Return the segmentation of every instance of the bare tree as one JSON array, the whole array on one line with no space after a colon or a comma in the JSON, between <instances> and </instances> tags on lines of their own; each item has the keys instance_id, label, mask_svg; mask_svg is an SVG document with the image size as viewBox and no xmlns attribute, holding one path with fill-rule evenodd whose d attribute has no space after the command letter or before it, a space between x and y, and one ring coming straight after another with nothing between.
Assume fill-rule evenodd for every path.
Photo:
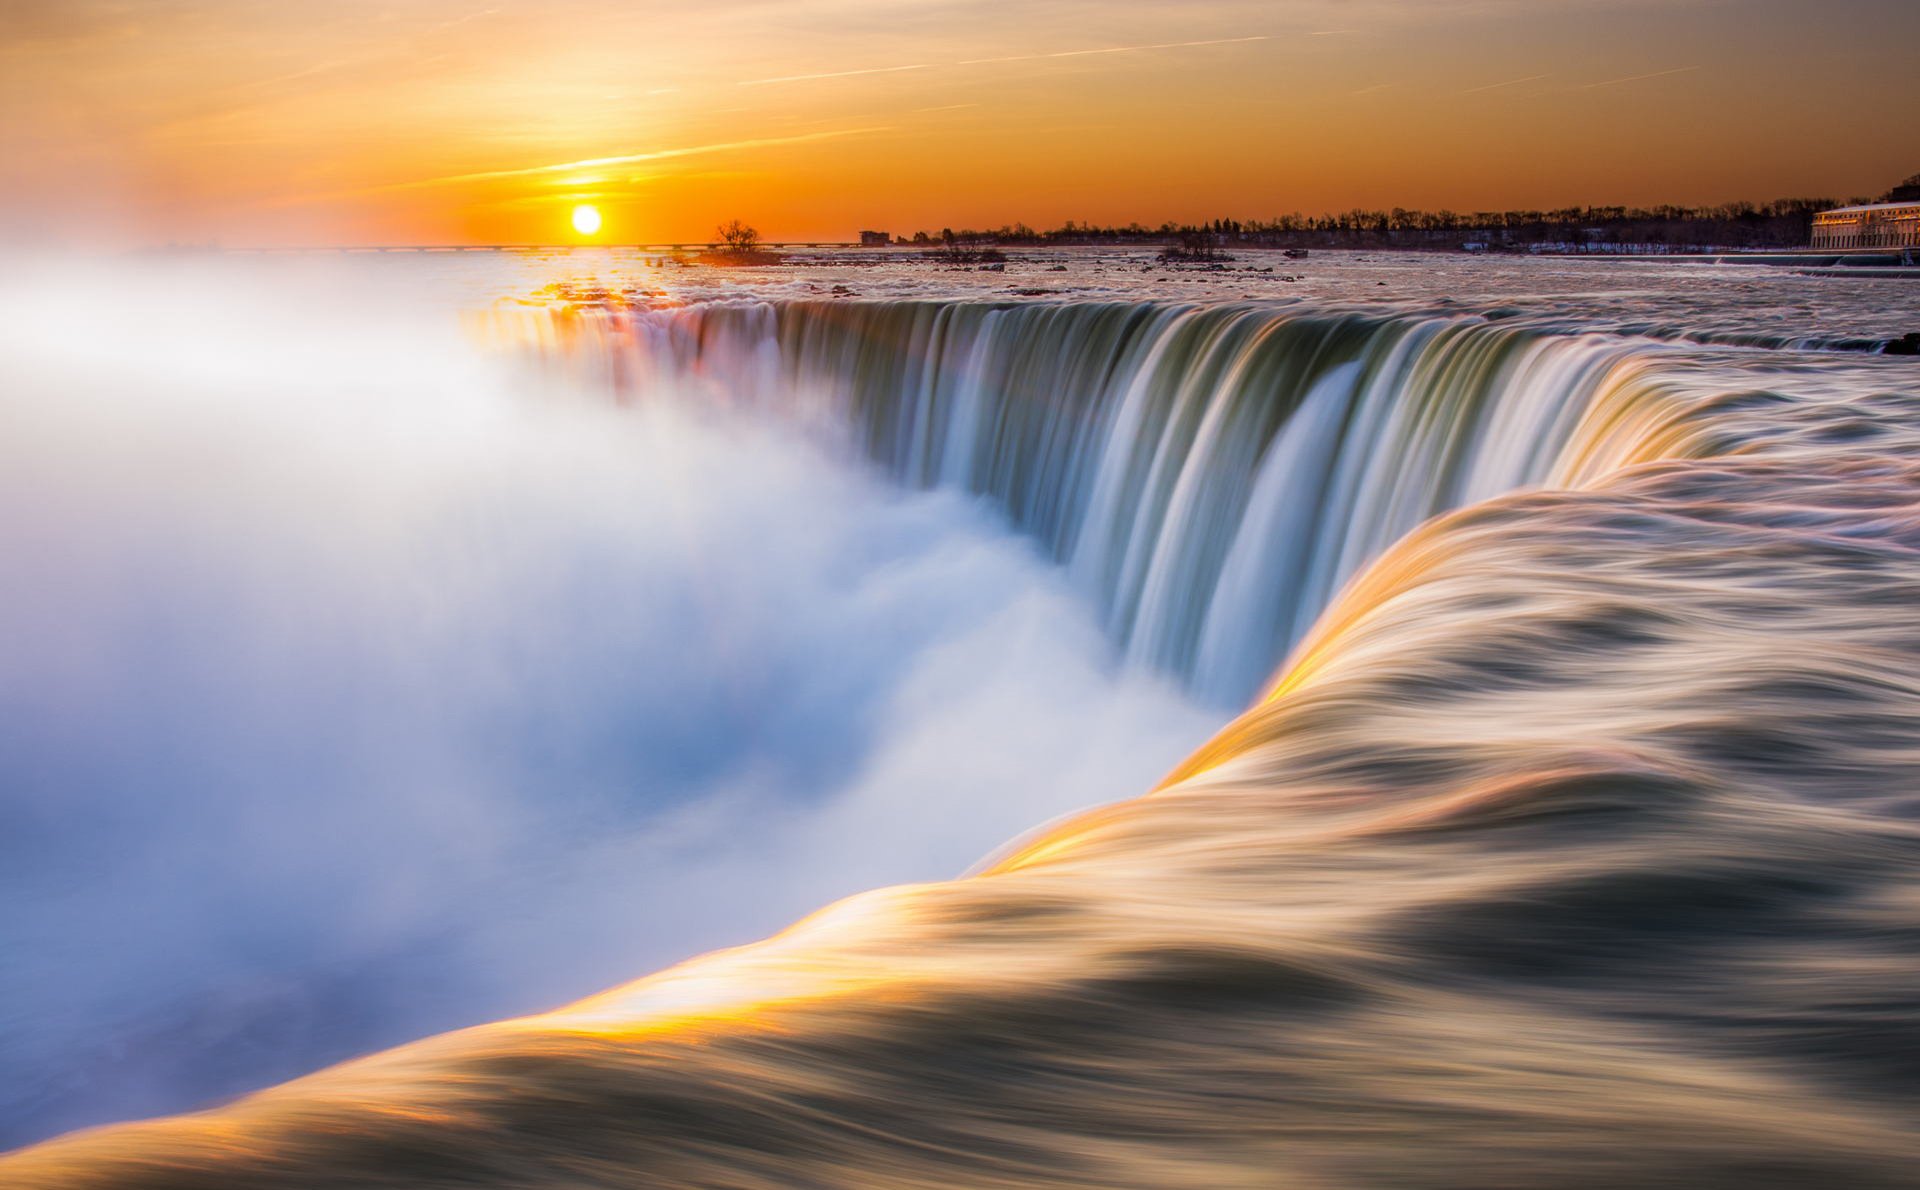
<instances>
[{"instance_id":1,"label":"bare tree","mask_svg":"<svg viewBox=\"0 0 1920 1190\"><path fill-rule=\"evenodd\" d=\"M728 252L740 255L750 255L756 251L760 242L760 236L757 230L745 224L738 219L731 219L715 228L718 238Z\"/></svg>"}]
</instances>

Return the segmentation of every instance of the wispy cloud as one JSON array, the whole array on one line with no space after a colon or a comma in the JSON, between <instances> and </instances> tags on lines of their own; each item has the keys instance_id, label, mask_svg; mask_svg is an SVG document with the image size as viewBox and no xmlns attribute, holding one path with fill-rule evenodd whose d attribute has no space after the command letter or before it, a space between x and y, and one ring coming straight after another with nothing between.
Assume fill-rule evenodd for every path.
<instances>
[{"instance_id":1,"label":"wispy cloud","mask_svg":"<svg viewBox=\"0 0 1920 1190\"><path fill-rule=\"evenodd\" d=\"M1271 40L1270 35L1250 35L1238 37L1111 47L1101 47L961 60L948 63L917 63L769 77L739 81L738 86L757 87L900 73L940 68L953 68L1017 62L1055 60L1257 42Z\"/></svg>"},{"instance_id":2,"label":"wispy cloud","mask_svg":"<svg viewBox=\"0 0 1920 1190\"><path fill-rule=\"evenodd\" d=\"M1270 40L1270 35L1253 35L1241 37L1115 47L1094 48L1035 54L1031 54L964 60L954 64L959 66L1056 59L1220 45L1237 44Z\"/></svg>"},{"instance_id":3,"label":"wispy cloud","mask_svg":"<svg viewBox=\"0 0 1920 1190\"><path fill-rule=\"evenodd\" d=\"M317 77L389 61L396 55L392 46L381 45L365 52L318 62L303 68L245 81L215 90L214 94L238 96L261 90L271 89ZM429 36L498 14L501 10L496 7L489 7L430 25L422 33ZM445 55L422 57L415 55L410 60L416 68L424 63L444 60Z\"/></svg>"},{"instance_id":4,"label":"wispy cloud","mask_svg":"<svg viewBox=\"0 0 1920 1190\"><path fill-rule=\"evenodd\" d=\"M241 95L253 91L272 88L341 70L369 65L382 61L389 56L383 51L368 53L319 62L301 69L237 83L223 89L215 90L215 94Z\"/></svg>"},{"instance_id":5,"label":"wispy cloud","mask_svg":"<svg viewBox=\"0 0 1920 1190\"><path fill-rule=\"evenodd\" d=\"M1470 95L1542 80L1551 77L1545 73L1502 81L1471 88L1457 92L1461 95Z\"/></svg>"},{"instance_id":6,"label":"wispy cloud","mask_svg":"<svg viewBox=\"0 0 1920 1190\"><path fill-rule=\"evenodd\" d=\"M429 27L429 32L437 32L458 27L474 21L499 14L502 10L498 7L489 7L484 9L473 11L435 24Z\"/></svg>"},{"instance_id":7,"label":"wispy cloud","mask_svg":"<svg viewBox=\"0 0 1920 1190\"><path fill-rule=\"evenodd\" d=\"M921 63L903 65L809 74L792 75L741 81L739 86L763 86L870 75L895 73L930 69L934 64Z\"/></svg>"},{"instance_id":8,"label":"wispy cloud","mask_svg":"<svg viewBox=\"0 0 1920 1190\"><path fill-rule=\"evenodd\" d=\"M1611 86L1687 73L1702 69L1701 65L1690 65L1665 70L1633 75L1586 84L1584 90Z\"/></svg>"},{"instance_id":9,"label":"wispy cloud","mask_svg":"<svg viewBox=\"0 0 1920 1190\"><path fill-rule=\"evenodd\" d=\"M395 183L336 194L303 196L288 201L299 203L341 197L563 173L683 158L714 153L797 144L891 131L891 126L872 126L818 132L781 137L758 138L592 158L515 168L440 176Z\"/></svg>"}]
</instances>

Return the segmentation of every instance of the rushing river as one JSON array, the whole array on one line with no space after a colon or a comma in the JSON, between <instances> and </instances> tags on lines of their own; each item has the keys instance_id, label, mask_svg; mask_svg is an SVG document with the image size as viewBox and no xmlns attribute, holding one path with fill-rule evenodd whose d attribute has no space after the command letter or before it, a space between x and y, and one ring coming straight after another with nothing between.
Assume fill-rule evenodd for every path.
<instances>
[{"instance_id":1,"label":"rushing river","mask_svg":"<svg viewBox=\"0 0 1920 1190\"><path fill-rule=\"evenodd\" d=\"M378 318L255 309L232 276L190 302L152 290L106 354L43 289L11 303L6 556L23 583L2 623L26 664L5 679L10 969L0 990L17 1133L192 1106L368 1049L467 1024L201 1113L74 1135L0 1160L0 1182L37 1186L1918 1186L1920 1147L1920 366L1874 350L1920 324L1920 282L1748 268L1404 257L1245 262L1233 272L1171 272L1093 252L950 276L847 257L738 277L617 258L353 262L349 291L383 291ZM831 897L891 881L778 934L542 1014L523 1015L691 952L744 941Z\"/></svg>"}]
</instances>

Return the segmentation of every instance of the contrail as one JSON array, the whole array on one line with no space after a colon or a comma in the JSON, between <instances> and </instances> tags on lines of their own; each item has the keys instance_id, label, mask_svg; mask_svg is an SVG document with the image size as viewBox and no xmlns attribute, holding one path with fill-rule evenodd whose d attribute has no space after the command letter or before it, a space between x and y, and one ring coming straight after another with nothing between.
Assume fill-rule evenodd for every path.
<instances>
[{"instance_id":1,"label":"contrail","mask_svg":"<svg viewBox=\"0 0 1920 1190\"><path fill-rule=\"evenodd\" d=\"M1585 84L1584 90L1639 81L1696 71L1702 68L1699 64L1682 67Z\"/></svg>"},{"instance_id":2,"label":"contrail","mask_svg":"<svg viewBox=\"0 0 1920 1190\"><path fill-rule=\"evenodd\" d=\"M1137 52L1164 49L1197 47L1262 41L1271 39L1269 35L1255 35L1243 37L1105 48L1101 48L967 60L962 60L954 65L969 65L1066 58L1082 56Z\"/></svg>"},{"instance_id":3,"label":"contrail","mask_svg":"<svg viewBox=\"0 0 1920 1190\"><path fill-rule=\"evenodd\" d=\"M912 64L906 65L776 77L741 81L736 85L745 86L762 86L788 83L920 70L931 68L932 64Z\"/></svg>"},{"instance_id":4,"label":"contrail","mask_svg":"<svg viewBox=\"0 0 1920 1190\"><path fill-rule=\"evenodd\" d=\"M1269 40L1268 34L1241 37L1129 46L1094 48L1055 52L964 60L951 63L923 63L771 77L737 82L738 86L763 86L924 70L942 66L961 66L1055 59L1231 44Z\"/></svg>"},{"instance_id":5,"label":"contrail","mask_svg":"<svg viewBox=\"0 0 1920 1190\"><path fill-rule=\"evenodd\" d=\"M467 183L679 158L710 153L777 146L891 131L891 126L875 126L811 133L784 137L762 138L601 157L525 167L436 177L290 200L294 202L318 201L330 198Z\"/></svg>"},{"instance_id":6,"label":"contrail","mask_svg":"<svg viewBox=\"0 0 1920 1190\"><path fill-rule=\"evenodd\" d=\"M1543 80L1551 76L1546 74L1535 75L1484 85L1457 92L1461 95L1473 94L1522 84L1530 82Z\"/></svg>"}]
</instances>

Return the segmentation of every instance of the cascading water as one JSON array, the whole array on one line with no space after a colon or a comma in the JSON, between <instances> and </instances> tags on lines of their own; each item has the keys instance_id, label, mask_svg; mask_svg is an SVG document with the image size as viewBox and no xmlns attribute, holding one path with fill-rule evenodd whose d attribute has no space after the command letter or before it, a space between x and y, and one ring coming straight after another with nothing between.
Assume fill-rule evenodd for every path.
<instances>
[{"instance_id":1,"label":"cascading water","mask_svg":"<svg viewBox=\"0 0 1920 1190\"><path fill-rule=\"evenodd\" d=\"M712 396L836 425L856 448L908 487L948 486L988 498L1076 579L1132 662L1179 677L1210 702L1236 707L1253 695L1342 584L1409 530L1435 514L1527 485L1574 485L1638 455L1683 406L1655 367L1661 349L1615 337L1548 335L1476 319L1309 315L1262 306L1115 303L1002 305L920 302L715 304L679 311L602 315L567 324L572 366L599 372L624 394L684 390L688 377L703 377Z\"/></svg>"},{"instance_id":2,"label":"cascading water","mask_svg":"<svg viewBox=\"0 0 1920 1190\"><path fill-rule=\"evenodd\" d=\"M1266 1187L1910 1187L1920 1184L1919 834L1920 673L1920 386L1898 365L1541 332L1487 319L1303 313L1238 305L748 304L534 319L550 361L632 402L687 388L821 429L906 484L985 496L1078 580L1129 655L1225 700L1255 689L1291 641L1293 654L1263 697L1150 793L1047 825L962 879L879 890L843 902L762 943L714 954L554 1012L445 1035L325 1071L219 1110L68 1137L0 1160L0 1179L36 1190L178 1190L187 1186L624 1187Z\"/></svg>"}]
</instances>

